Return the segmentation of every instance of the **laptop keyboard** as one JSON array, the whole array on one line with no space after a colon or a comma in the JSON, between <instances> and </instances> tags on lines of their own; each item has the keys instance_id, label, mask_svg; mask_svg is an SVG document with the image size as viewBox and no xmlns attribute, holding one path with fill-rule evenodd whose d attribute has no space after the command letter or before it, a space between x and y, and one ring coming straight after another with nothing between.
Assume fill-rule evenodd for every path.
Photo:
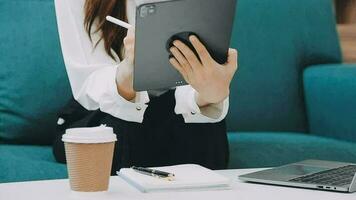
<instances>
[{"instance_id":1,"label":"laptop keyboard","mask_svg":"<svg viewBox=\"0 0 356 200\"><path fill-rule=\"evenodd\" d=\"M332 169L300 177L289 180L289 181L294 182L325 185L338 186L348 185L346 184L351 184L353 178L356 172L356 165L348 165L346 166Z\"/></svg>"}]
</instances>

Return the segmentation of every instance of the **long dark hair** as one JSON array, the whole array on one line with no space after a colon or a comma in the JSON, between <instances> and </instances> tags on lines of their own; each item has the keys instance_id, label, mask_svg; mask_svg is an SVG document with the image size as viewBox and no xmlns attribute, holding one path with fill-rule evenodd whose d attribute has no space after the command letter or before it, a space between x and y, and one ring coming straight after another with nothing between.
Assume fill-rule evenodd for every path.
<instances>
[{"instance_id":1,"label":"long dark hair","mask_svg":"<svg viewBox=\"0 0 356 200\"><path fill-rule=\"evenodd\" d=\"M115 59L111 51L111 48L116 52L120 59L122 59L124 53L122 48L123 40L127 33L127 30L118 26L113 24L106 21L106 16L110 15L119 19L127 22L126 4L126 0L86 0L85 2L84 11L85 15L84 22L84 26L91 40L92 40L91 34L94 33L101 32L101 37L97 42L95 46L102 40L104 41L104 45L106 53L112 58ZM94 30L92 30L93 24L97 22L97 28Z\"/></svg>"}]
</instances>

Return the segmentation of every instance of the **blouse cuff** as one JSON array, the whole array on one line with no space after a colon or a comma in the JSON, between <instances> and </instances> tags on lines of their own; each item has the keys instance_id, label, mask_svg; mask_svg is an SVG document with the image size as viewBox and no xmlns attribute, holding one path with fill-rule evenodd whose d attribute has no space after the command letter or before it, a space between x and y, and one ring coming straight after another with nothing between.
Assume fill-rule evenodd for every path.
<instances>
[{"instance_id":1,"label":"blouse cuff","mask_svg":"<svg viewBox=\"0 0 356 200\"><path fill-rule=\"evenodd\" d=\"M182 87L177 87L175 95L176 99L175 114L182 114L184 119L185 123L216 123L221 121L226 117L228 110L229 104L229 100L228 96L224 101L216 104L211 104L200 109L196 101L196 91L190 86L180 86Z\"/></svg>"},{"instance_id":2,"label":"blouse cuff","mask_svg":"<svg viewBox=\"0 0 356 200\"><path fill-rule=\"evenodd\" d=\"M100 107L101 111L108 113L115 117L119 118L123 120L133 122L142 123L144 116L144 114L148 106L149 98L147 92L137 92L135 98L132 102L128 101L124 98L118 93L117 88L115 73L113 75L108 83L108 92L104 96L100 102Z\"/></svg>"}]
</instances>

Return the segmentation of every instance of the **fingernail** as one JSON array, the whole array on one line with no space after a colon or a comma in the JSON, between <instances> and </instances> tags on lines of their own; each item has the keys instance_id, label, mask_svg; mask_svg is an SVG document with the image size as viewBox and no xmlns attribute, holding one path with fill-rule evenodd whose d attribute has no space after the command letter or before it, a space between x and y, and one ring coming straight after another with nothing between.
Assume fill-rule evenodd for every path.
<instances>
[{"instance_id":1,"label":"fingernail","mask_svg":"<svg viewBox=\"0 0 356 200\"><path fill-rule=\"evenodd\" d=\"M171 47L170 50L171 52L174 51L174 47Z\"/></svg>"},{"instance_id":2,"label":"fingernail","mask_svg":"<svg viewBox=\"0 0 356 200\"><path fill-rule=\"evenodd\" d=\"M169 62L173 62L174 60L173 56L172 58L169 59Z\"/></svg>"},{"instance_id":3,"label":"fingernail","mask_svg":"<svg viewBox=\"0 0 356 200\"><path fill-rule=\"evenodd\" d=\"M190 38L191 42L193 40L197 40L197 36L193 35L191 35Z\"/></svg>"}]
</instances>

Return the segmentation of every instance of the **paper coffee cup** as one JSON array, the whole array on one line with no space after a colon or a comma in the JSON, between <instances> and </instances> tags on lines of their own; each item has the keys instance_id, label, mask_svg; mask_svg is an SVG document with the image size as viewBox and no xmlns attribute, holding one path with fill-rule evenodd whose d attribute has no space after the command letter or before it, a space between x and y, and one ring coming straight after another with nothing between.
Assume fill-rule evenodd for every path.
<instances>
[{"instance_id":1,"label":"paper coffee cup","mask_svg":"<svg viewBox=\"0 0 356 200\"><path fill-rule=\"evenodd\" d=\"M71 188L73 191L86 192L92 192L107 191L110 177L115 143L117 139L112 128L103 126L90 128L81 128L67 129L65 134L61 137L65 145L65 149L69 179Z\"/></svg>"}]
</instances>

